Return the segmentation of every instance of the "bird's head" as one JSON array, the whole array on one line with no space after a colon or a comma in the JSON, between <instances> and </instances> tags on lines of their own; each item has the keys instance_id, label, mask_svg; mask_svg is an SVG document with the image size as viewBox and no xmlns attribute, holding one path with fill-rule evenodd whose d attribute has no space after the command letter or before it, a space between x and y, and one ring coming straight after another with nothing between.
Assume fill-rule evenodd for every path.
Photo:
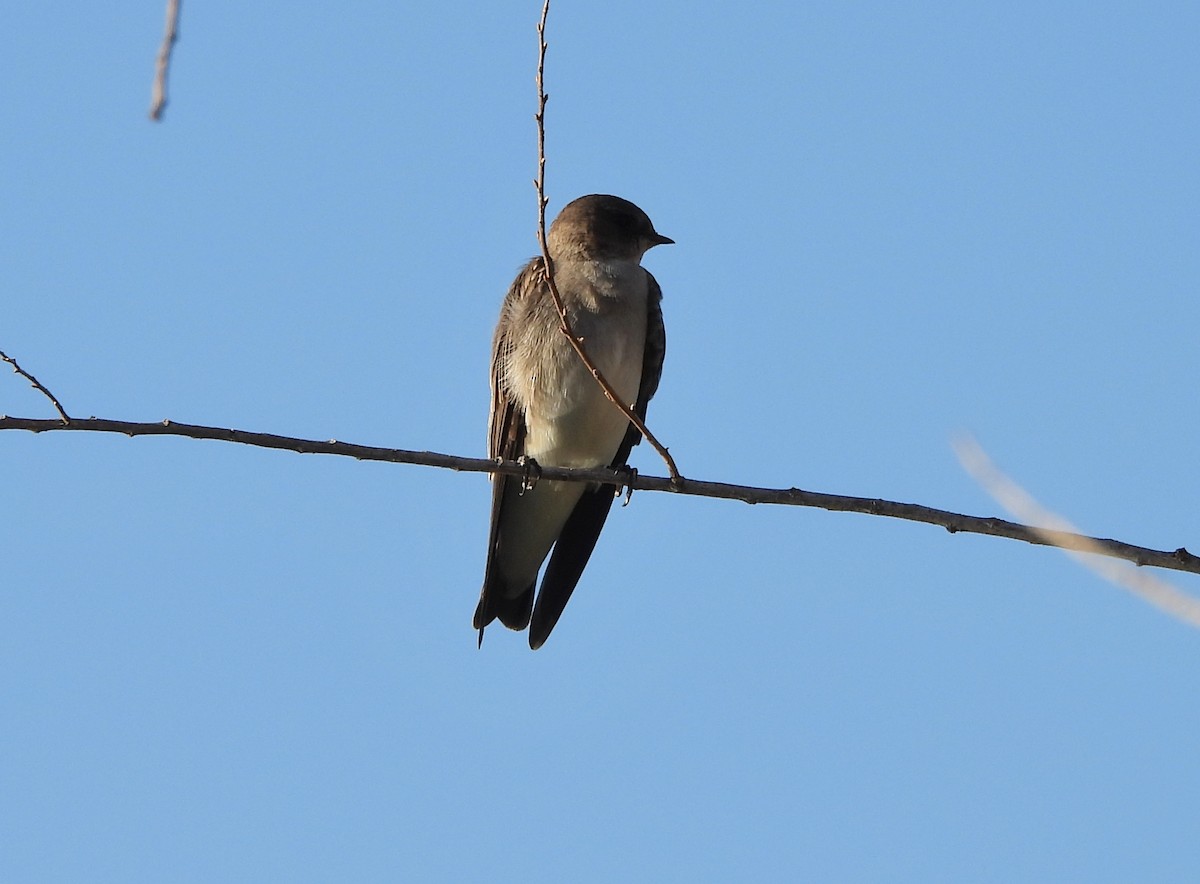
<instances>
[{"instance_id":1,"label":"bird's head","mask_svg":"<svg viewBox=\"0 0 1200 884\"><path fill-rule=\"evenodd\" d=\"M647 250L657 245L672 244L673 240L658 233L647 215L633 203L616 196L594 194L577 198L564 207L552 224L548 233L548 242L552 256L557 260L626 260L639 261Z\"/></svg>"}]
</instances>

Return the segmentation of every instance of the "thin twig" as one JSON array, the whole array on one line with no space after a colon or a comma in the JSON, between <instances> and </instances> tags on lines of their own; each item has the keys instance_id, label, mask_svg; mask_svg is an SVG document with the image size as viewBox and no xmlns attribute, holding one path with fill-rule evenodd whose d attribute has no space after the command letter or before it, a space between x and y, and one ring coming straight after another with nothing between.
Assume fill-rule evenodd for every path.
<instances>
[{"instance_id":1,"label":"thin twig","mask_svg":"<svg viewBox=\"0 0 1200 884\"><path fill-rule=\"evenodd\" d=\"M58 400L38 379L21 367L15 359L0 350L0 360L11 364L15 372L26 379L37 390L47 397L59 414L63 424L69 424L71 420Z\"/></svg>"},{"instance_id":2,"label":"thin twig","mask_svg":"<svg viewBox=\"0 0 1200 884\"><path fill-rule=\"evenodd\" d=\"M795 488L770 488L632 474L629 470L561 468L541 465L541 478L559 481L576 481L631 486L635 489L765 504L809 507L902 519L940 526L953 533L970 533L1001 537L1038 545L1089 551L1142 565L1200 574L1200 557L1183 548L1172 551L1160 551L1115 540L1090 537L1070 532L1041 529L996 518L969 516L915 504L807 491ZM75 418L68 425L56 420L0 416L0 430L23 430L38 432L71 430L116 433L131 436L166 435L231 442L279 450L350 457L365 461L404 463L452 469L458 471L528 476L526 463L461 457L447 454L358 445L334 440L321 441L164 421L157 423L137 423L94 418Z\"/></svg>"},{"instance_id":3,"label":"thin twig","mask_svg":"<svg viewBox=\"0 0 1200 884\"><path fill-rule=\"evenodd\" d=\"M168 0L166 10L166 20L164 36L156 60L155 75L152 86L152 98L149 114L151 121L160 121L167 103L167 80L173 48L177 40L179 15L181 0Z\"/></svg>"},{"instance_id":4,"label":"thin twig","mask_svg":"<svg viewBox=\"0 0 1200 884\"><path fill-rule=\"evenodd\" d=\"M545 29L551 0L545 0L537 29L539 40L539 55L536 79L538 95L538 110L535 116L538 135L538 174L535 183L538 199L538 238L544 264L544 275L560 319L560 330L603 391L607 399L618 408L664 460L672 481L680 481L682 477L669 450L659 442L632 407L622 401L614 389L585 351L582 338L576 336L571 326L565 304L555 282L553 265L548 246L545 211L548 200L545 196L545 109L548 99L544 86L544 72L547 43L545 39Z\"/></svg>"}]
</instances>

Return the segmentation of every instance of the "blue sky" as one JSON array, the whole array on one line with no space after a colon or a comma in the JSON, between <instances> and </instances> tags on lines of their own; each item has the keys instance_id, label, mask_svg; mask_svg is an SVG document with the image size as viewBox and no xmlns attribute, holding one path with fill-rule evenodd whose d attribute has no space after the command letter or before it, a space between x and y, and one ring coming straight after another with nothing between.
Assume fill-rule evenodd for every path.
<instances>
[{"instance_id":1,"label":"blue sky","mask_svg":"<svg viewBox=\"0 0 1200 884\"><path fill-rule=\"evenodd\" d=\"M641 493L614 514L565 616L542 651L497 628L478 651L470 624L484 563L490 489L484 477L176 439L0 433L0 744L0 877L7 881L420 880L1195 880L1200 782L1200 635L1093 577L1055 551L870 517ZM1159 548L1200 548L1196 330L1200 325L1199 10L1194 3L780 4L708 11L694 4L615 2L554 6L548 59L550 214L581 193L612 192L636 201L677 244L646 258L664 291L669 357L649 423L691 477L898 499L982 515L999 511L954 461L950 438L969 429L1003 469L1086 531ZM163 5L147 2L114 10L80 3L14 6L0 31L0 342L80 416L188 422L478 456L485 451L488 346L501 296L535 246L534 4L185 4L164 123L145 120ZM49 406L17 377L0 373L0 413L49 418ZM662 473L644 445L635 465Z\"/></svg>"}]
</instances>

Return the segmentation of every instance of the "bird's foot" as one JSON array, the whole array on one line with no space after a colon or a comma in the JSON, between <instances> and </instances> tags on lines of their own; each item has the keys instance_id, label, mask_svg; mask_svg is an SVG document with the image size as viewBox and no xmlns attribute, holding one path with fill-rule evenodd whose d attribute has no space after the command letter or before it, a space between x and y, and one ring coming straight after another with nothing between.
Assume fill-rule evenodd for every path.
<instances>
[{"instance_id":1,"label":"bird's foot","mask_svg":"<svg viewBox=\"0 0 1200 884\"><path fill-rule=\"evenodd\" d=\"M615 467L616 472L621 476L622 480L616 487L615 496L619 497L624 496L622 507L629 505L634 489L634 483L637 479L638 473L637 469L626 465Z\"/></svg>"},{"instance_id":2,"label":"bird's foot","mask_svg":"<svg viewBox=\"0 0 1200 884\"><path fill-rule=\"evenodd\" d=\"M521 478L520 495L533 490L541 477L541 469L534 458L522 454L516 461L525 469Z\"/></svg>"}]
</instances>

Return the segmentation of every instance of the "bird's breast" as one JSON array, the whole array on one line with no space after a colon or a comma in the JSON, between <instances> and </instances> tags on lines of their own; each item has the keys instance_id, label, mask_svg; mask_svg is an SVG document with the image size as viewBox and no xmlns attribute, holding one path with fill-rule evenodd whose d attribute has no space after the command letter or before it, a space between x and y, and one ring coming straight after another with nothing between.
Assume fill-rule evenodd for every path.
<instances>
[{"instance_id":1,"label":"bird's breast","mask_svg":"<svg viewBox=\"0 0 1200 884\"><path fill-rule=\"evenodd\" d=\"M526 453L543 464L576 467L602 466L610 463L625 434L628 421L610 401L560 331L555 316L543 347L521 349L516 358L526 364L511 366L523 390L518 390L518 400L524 405L526 420ZM626 405L635 403L641 382L646 335L648 287L645 272L635 264L632 269L607 267L567 268L555 278L571 316L573 331L582 339L586 352Z\"/></svg>"}]
</instances>

